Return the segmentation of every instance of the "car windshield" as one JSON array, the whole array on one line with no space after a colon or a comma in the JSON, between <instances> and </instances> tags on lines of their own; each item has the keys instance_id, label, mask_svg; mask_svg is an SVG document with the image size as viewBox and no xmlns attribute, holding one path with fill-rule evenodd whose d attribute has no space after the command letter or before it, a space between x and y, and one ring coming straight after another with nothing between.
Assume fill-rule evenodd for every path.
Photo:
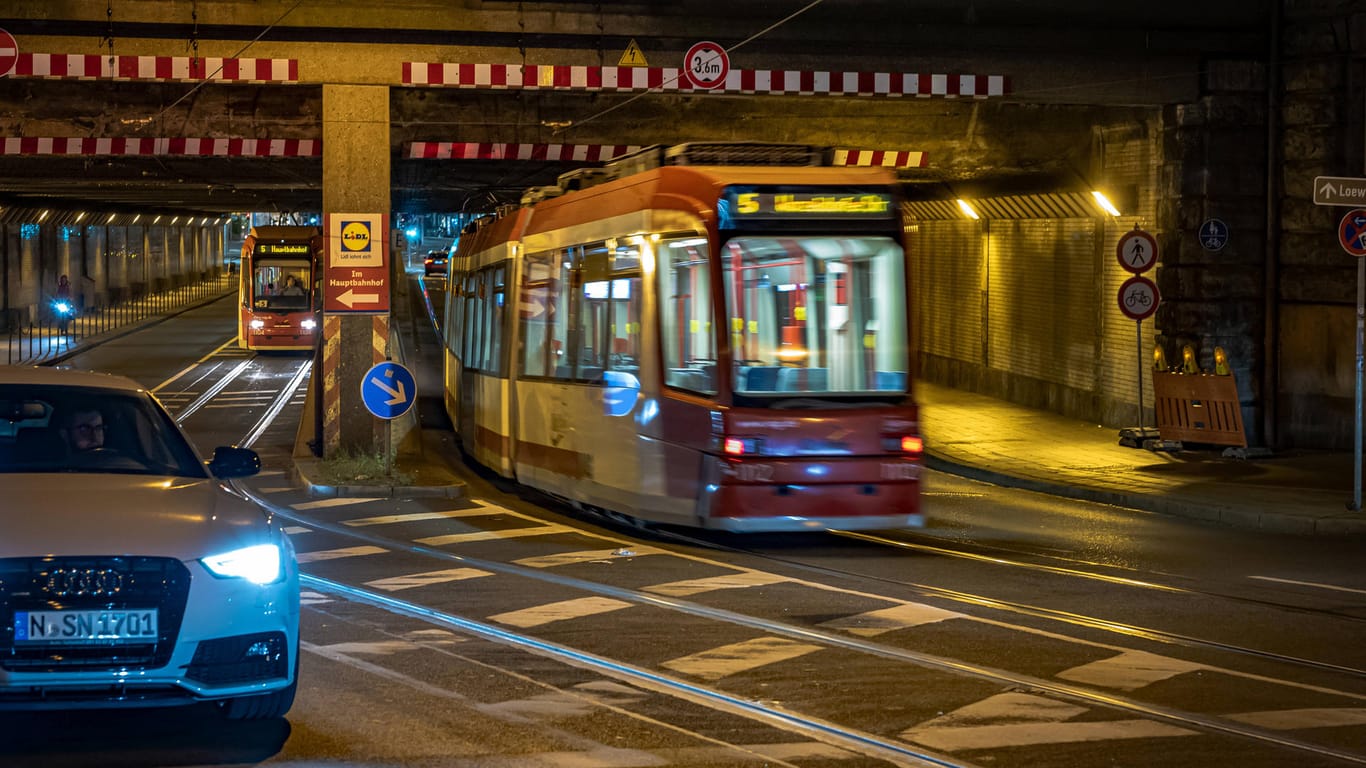
<instances>
[{"instance_id":1,"label":"car windshield","mask_svg":"<svg viewBox=\"0 0 1366 768\"><path fill-rule=\"evenodd\" d=\"M0 473L29 473L68 472L170 476L198 478L209 477L204 466L173 420L146 394L67 386L0 385Z\"/></svg>"}]
</instances>

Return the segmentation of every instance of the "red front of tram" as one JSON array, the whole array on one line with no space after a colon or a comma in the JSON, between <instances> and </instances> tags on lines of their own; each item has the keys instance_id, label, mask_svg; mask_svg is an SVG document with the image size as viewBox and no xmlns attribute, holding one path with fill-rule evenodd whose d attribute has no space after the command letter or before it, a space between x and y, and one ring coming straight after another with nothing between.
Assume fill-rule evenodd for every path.
<instances>
[{"instance_id":1,"label":"red front of tram","mask_svg":"<svg viewBox=\"0 0 1366 768\"><path fill-rule=\"evenodd\" d=\"M260 351L291 351L312 350L318 331L321 308L321 267L323 255L323 242L320 228L305 226L261 226L252 228L243 244L239 288L238 347Z\"/></svg>"}]
</instances>

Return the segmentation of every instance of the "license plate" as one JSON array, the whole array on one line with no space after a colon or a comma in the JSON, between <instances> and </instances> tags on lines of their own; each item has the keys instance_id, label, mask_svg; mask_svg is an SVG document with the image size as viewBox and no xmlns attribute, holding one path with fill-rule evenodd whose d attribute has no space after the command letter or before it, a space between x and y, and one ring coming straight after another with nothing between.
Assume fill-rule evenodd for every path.
<instances>
[{"instance_id":1,"label":"license plate","mask_svg":"<svg viewBox=\"0 0 1366 768\"><path fill-rule=\"evenodd\" d=\"M133 643L155 641L158 635L158 609L136 610L17 611L14 615L14 630L15 644Z\"/></svg>"}]
</instances>

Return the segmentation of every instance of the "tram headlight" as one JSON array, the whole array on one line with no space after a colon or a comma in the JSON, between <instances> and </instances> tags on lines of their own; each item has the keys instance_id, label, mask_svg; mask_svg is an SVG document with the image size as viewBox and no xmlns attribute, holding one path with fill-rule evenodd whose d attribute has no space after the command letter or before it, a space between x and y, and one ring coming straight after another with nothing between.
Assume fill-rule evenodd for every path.
<instances>
[{"instance_id":1,"label":"tram headlight","mask_svg":"<svg viewBox=\"0 0 1366 768\"><path fill-rule=\"evenodd\" d=\"M314 319L309 318L301 321L300 325L302 329L311 331L315 329L317 324Z\"/></svg>"},{"instance_id":2,"label":"tram headlight","mask_svg":"<svg viewBox=\"0 0 1366 768\"><path fill-rule=\"evenodd\" d=\"M258 318L254 318L249 321L249 327L255 330L263 329L266 326L263 320Z\"/></svg>"}]
</instances>

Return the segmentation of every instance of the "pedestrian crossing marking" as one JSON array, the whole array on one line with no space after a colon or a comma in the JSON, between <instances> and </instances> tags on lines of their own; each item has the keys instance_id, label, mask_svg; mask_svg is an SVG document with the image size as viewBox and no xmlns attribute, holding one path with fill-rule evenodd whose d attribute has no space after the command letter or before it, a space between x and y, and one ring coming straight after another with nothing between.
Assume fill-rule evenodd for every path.
<instances>
[{"instance_id":1,"label":"pedestrian crossing marking","mask_svg":"<svg viewBox=\"0 0 1366 768\"><path fill-rule=\"evenodd\" d=\"M1075 682L1107 688L1131 691L1186 673L1206 669L1204 665L1141 651L1129 651L1113 657L1089 663L1060 672L1056 677Z\"/></svg>"},{"instance_id":2,"label":"pedestrian crossing marking","mask_svg":"<svg viewBox=\"0 0 1366 768\"><path fill-rule=\"evenodd\" d=\"M332 598L319 592L311 591L301 591L300 598L300 606L308 606L322 604L333 602Z\"/></svg>"},{"instance_id":3,"label":"pedestrian crossing marking","mask_svg":"<svg viewBox=\"0 0 1366 768\"><path fill-rule=\"evenodd\" d=\"M681 597L719 590L744 588L767 585L789 581L789 578L776 574L753 571L673 582L643 587L643 591L666 596Z\"/></svg>"},{"instance_id":4,"label":"pedestrian crossing marking","mask_svg":"<svg viewBox=\"0 0 1366 768\"><path fill-rule=\"evenodd\" d=\"M664 662L661 666L689 675L711 681L772 664L797 658L816 651L823 650L822 646L799 643L782 638L762 637L747 641L723 646Z\"/></svg>"},{"instance_id":5,"label":"pedestrian crossing marking","mask_svg":"<svg viewBox=\"0 0 1366 768\"><path fill-rule=\"evenodd\" d=\"M378 500L377 498L349 497L335 497L306 502L302 502L290 505L290 508L301 511L366 503Z\"/></svg>"},{"instance_id":6,"label":"pedestrian crossing marking","mask_svg":"<svg viewBox=\"0 0 1366 768\"><path fill-rule=\"evenodd\" d=\"M521 628L536 627L555 622L607 613L631 607L631 603L604 597L589 597L551 603L490 616L491 621Z\"/></svg>"},{"instance_id":7,"label":"pedestrian crossing marking","mask_svg":"<svg viewBox=\"0 0 1366 768\"><path fill-rule=\"evenodd\" d=\"M492 575L490 572L472 568L455 568L386 578L365 582L366 586L390 592L419 587Z\"/></svg>"},{"instance_id":8,"label":"pedestrian crossing marking","mask_svg":"<svg viewBox=\"0 0 1366 768\"><path fill-rule=\"evenodd\" d=\"M1228 719L1271 730L1293 730L1326 727L1356 726L1366 724L1366 708L1306 708L1298 709L1247 713L1228 715Z\"/></svg>"},{"instance_id":9,"label":"pedestrian crossing marking","mask_svg":"<svg viewBox=\"0 0 1366 768\"><path fill-rule=\"evenodd\" d=\"M285 526L282 530L285 534L290 536L311 533L313 530L302 526Z\"/></svg>"},{"instance_id":10,"label":"pedestrian crossing marking","mask_svg":"<svg viewBox=\"0 0 1366 768\"><path fill-rule=\"evenodd\" d=\"M967 615L923 604L911 603L834 619L820 624L824 628L839 630L863 637L871 637L891 631L935 623L951 619L970 618Z\"/></svg>"},{"instance_id":11,"label":"pedestrian crossing marking","mask_svg":"<svg viewBox=\"0 0 1366 768\"><path fill-rule=\"evenodd\" d=\"M384 640L371 642L347 642L325 645L315 645L315 651L325 651L336 654L388 656L400 652L420 650L421 646L405 640Z\"/></svg>"},{"instance_id":12,"label":"pedestrian crossing marking","mask_svg":"<svg viewBox=\"0 0 1366 768\"><path fill-rule=\"evenodd\" d=\"M900 738L935 749L951 752L973 749L994 749L1023 746L1091 741L1190 736L1198 732L1158 722L1139 720L1066 722L1071 718L1086 713L1088 708L1044 697L1019 693L1005 693L968 705L904 731Z\"/></svg>"},{"instance_id":13,"label":"pedestrian crossing marking","mask_svg":"<svg viewBox=\"0 0 1366 768\"><path fill-rule=\"evenodd\" d=\"M517 565L533 568L551 568L559 566L601 561L605 562L638 556L668 553L664 550L647 546L631 547L626 554L622 549L591 550L532 557L512 561Z\"/></svg>"},{"instance_id":14,"label":"pedestrian crossing marking","mask_svg":"<svg viewBox=\"0 0 1366 768\"><path fill-rule=\"evenodd\" d=\"M301 553L297 554L297 561L302 564L367 555L384 553L389 551L377 546L362 545L354 547Z\"/></svg>"},{"instance_id":15,"label":"pedestrian crossing marking","mask_svg":"<svg viewBox=\"0 0 1366 768\"><path fill-rule=\"evenodd\" d=\"M451 534L415 539L416 543L429 546L442 546L450 544L460 544L473 542L512 539L526 537L573 532L574 530L562 525L545 525L536 527Z\"/></svg>"},{"instance_id":16,"label":"pedestrian crossing marking","mask_svg":"<svg viewBox=\"0 0 1366 768\"><path fill-rule=\"evenodd\" d=\"M481 508L466 509L387 515L341 521L343 525L350 527L361 527L392 524L437 519L445 519L484 516L490 513Z\"/></svg>"}]
</instances>

